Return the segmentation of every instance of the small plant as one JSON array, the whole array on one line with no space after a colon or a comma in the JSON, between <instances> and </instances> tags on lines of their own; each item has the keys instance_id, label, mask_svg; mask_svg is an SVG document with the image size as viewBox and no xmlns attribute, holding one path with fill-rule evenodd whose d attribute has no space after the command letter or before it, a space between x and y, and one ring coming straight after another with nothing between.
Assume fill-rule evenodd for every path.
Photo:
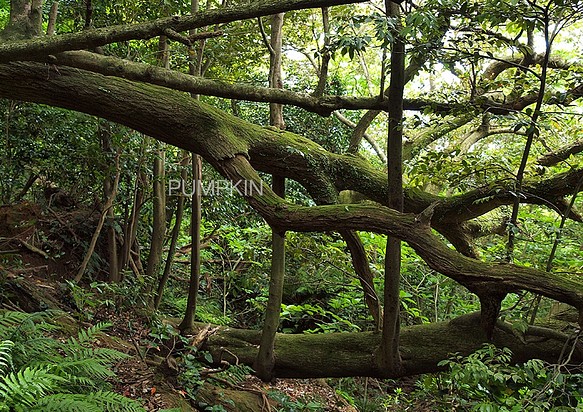
<instances>
[{"instance_id":1,"label":"small plant","mask_svg":"<svg viewBox=\"0 0 583 412\"><path fill-rule=\"evenodd\" d=\"M200 374L201 364L195 355L191 354L187 354L182 359L180 366L180 373L178 377L178 382L183 389L188 398L192 400L196 400L196 394L204 382Z\"/></svg>"},{"instance_id":2,"label":"small plant","mask_svg":"<svg viewBox=\"0 0 583 412\"><path fill-rule=\"evenodd\" d=\"M432 395L437 403L445 410L457 409L481 411L565 411L583 407L583 375L562 373L560 369L537 359L530 360L520 365L511 364L512 352L506 348L500 349L490 344L486 344L480 349L466 357L456 355L438 364L448 368L448 372L437 375L428 375L420 382L423 396Z\"/></svg>"},{"instance_id":3,"label":"small plant","mask_svg":"<svg viewBox=\"0 0 583 412\"><path fill-rule=\"evenodd\" d=\"M314 412L321 411L325 409L325 407L322 403L311 400L307 400L301 399L293 400L286 394L279 391L273 390L268 392L269 399L272 399L278 403L278 406L275 410L278 412Z\"/></svg>"},{"instance_id":4,"label":"small plant","mask_svg":"<svg viewBox=\"0 0 583 412\"><path fill-rule=\"evenodd\" d=\"M221 372L219 372L212 376L210 379L216 378L219 383L225 382L230 385L235 386L240 384L246 381L249 375L254 374L254 370L250 367L242 364L236 365L229 365L228 368Z\"/></svg>"},{"instance_id":5,"label":"small plant","mask_svg":"<svg viewBox=\"0 0 583 412\"><path fill-rule=\"evenodd\" d=\"M179 385L182 389L182 394L192 401L196 401L196 394L205 381L199 372L207 365L213 362L212 356L207 352L203 351L199 351L197 347L191 346L189 338L181 335L173 326L167 323L159 322L154 322L150 333L145 342L148 348L157 350L164 349L170 354L174 355L178 361L179 370L177 380Z\"/></svg>"},{"instance_id":6,"label":"small plant","mask_svg":"<svg viewBox=\"0 0 583 412\"><path fill-rule=\"evenodd\" d=\"M74 303L78 310L77 315L82 320L90 320L97 318L105 312L115 311L116 313L131 312L138 312L147 306L147 296L143 291L145 288L142 280L131 279L127 279L120 283L92 282L88 288L79 285L74 282L67 281L67 286Z\"/></svg>"}]
</instances>

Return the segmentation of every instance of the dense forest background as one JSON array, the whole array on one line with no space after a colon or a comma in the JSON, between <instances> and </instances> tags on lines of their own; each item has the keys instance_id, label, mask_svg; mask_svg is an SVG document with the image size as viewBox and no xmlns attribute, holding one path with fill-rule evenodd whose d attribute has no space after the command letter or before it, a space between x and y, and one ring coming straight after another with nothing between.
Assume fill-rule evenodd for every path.
<instances>
[{"instance_id":1,"label":"dense forest background","mask_svg":"<svg viewBox=\"0 0 583 412\"><path fill-rule=\"evenodd\" d=\"M412 410L577 410L583 406L580 329L583 325L581 224L583 84L581 2L564 0L434 0L394 2L373 0L183 1L0 0L0 221L0 411L201 410L205 411Z\"/></svg>"}]
</instances>

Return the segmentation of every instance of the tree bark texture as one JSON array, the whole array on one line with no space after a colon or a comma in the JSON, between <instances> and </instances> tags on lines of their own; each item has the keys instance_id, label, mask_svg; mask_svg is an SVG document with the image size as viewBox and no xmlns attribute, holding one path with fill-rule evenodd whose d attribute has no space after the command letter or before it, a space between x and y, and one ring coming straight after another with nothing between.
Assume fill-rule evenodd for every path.
<instances>
[{"instance_id":1,"label":"tree bark texture","mask_svg":"<svg viewBox=\"0 0 583 412\"><path fill-rule=\"evenodd\" d=\"M364 376L392 378L435 372L441 369L436 364L458 351L461 355L467 355L480 348L487 339L480 327L480 314L474 313L448 321L422 325L402 327L400 339L403 366L397 373L378 368L372 350L380 344L381 337L379 333L366 332L358 333L337 333L313 335L298 335L280 334L276 335L274 375L279 378L311 378ZM563 346L573 343L559 334L545 333L549 330L538 327L531 327L524 336L512 332L512 327L508 324L503 328L496 328L491 342L500 347L507 347L513 351L513 362L524 362L529 359L536 358L555 363L559 360ZM257 331L227 328L220 328L218 332L209 338L202 349L210 351L215 361L225 360L231 363L239 362L249 365L254 363L261 334ZM583 347L578 342L571 363L581 362L583 358Z\"/></svg>"},{"instance_id":2,"label":"tree bark texture","mask_svg":"<svg viewBox=\"0 0 583 412\"><path fill-rule=\"evenodd\" d=\"M285 274L285 233L272 229L272 255L268 299L259 350L254 365L257 376L264 381L271 381L273 377L273 368L275 363L274 350L275 335L279 326ZM284 13L271 16L271 34L269 46L270 56L269 86L273 88L283 88L282 67L282 45ZM270 125L281 130L285 129L283 114L283 106L275 103L270 103ZM272 185L273 193L285 199L285 178L274 175Z\"/></svg>"},{"instance_id":3,"label":"tree bark texture","mask_svg":"<svg viewBox=\"0 0 583 412\"><path fill-rule=\"evenodd\" d=\"M399 21L401 17L399 4L386 0L387 18L391 17L396 20L390 62L391 71L389 91L387 156L388 178L388 206L392 209L402 213L404 204L402 163L402 146L403 132L402 128L403 108L403 99L405 80L405 46L399 32L401 25ZM382 338L378 353L379 366L391 373L397 373L402 366L399 350L400 324L400 289L401 267L401 239L395 236L389 235L386 243L383 305L384 309Z\"/></svg>"}]
</instances>

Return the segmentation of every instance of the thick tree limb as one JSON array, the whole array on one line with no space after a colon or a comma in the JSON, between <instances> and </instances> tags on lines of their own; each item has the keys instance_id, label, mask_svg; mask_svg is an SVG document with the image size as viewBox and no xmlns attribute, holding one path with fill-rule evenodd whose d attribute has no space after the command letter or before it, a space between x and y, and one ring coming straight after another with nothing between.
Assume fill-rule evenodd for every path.
<instances>
[{"instance_id":1,"label":"thick tree limb","mask_svg":"<svg viewBox=\"0 0 583 412\"><path fill-rule=\"evenodd\" d=\"M207 95L232 99L293 105L324 116L329 116L333 111L341 109L369 109L373 108L386 109L389 100L381 100L376 97L326 96L317 97L306 93L297 93L283 89L260 87L243 84L234 84L223 81L195 77L175 71L140 63L133 62L110 56L104 56L89 52L80 51L62 53L57 56L57 63L103 74L109 76L115 76L162 86L177 90L203 95ZM432 106L437 110L451 110L451 106L420 99L410 99L405 102L406 109L419 111Z\"/></svg>"},{"instance_id":2,"label":"thick tree limb","mask_svg":"<svg viewBox=\"0 0 583 412\"><path fill-rule=\"evenodd\" d=\"M493 81L504 71L517 66L524 64L524 57L509 57L509 58L493 62L486 68L482 74L482 79L486 81ZM572 64L566 61L557 58L553 58L549 60L548 68L568 70L572 67ZM544 53L539 53L532 56L532 57L528 62L528 66L540 65L544 60Z\"/></svg>"},{"instance_id":3,"label":"thick tree limb","mask_svg":"<svg viewBox=\"0 0 583 412\"><path fill-rule=\"evenodd\" d=\"M338 109L357 110L365 109L371 111L362 118L368 122L356 126L349 151L353 151L358 145L371 121L382 111L386 111L388 106L388 98L329 95L318 97L305 93L298 93L283 89L268 88L189 76L182 73L146 64L133 62L110 56L105 56L88 52L79 51L62 53L57 56L57 63L95 72L110 76L115 76L148 83L197 94L228 98L232 99L293 105L324 116L328 116ZM537 95L533 94L520 97L514 101L502 104L485 97L477 98L477 103L453 104L417 98L404 99L404 110L415 111L431 110L440 114L455 112L463 112L469 109L488 111L489 113L503 115L522 110L536 100ZM576 87L565 100L571 102L583 95Z\"/></svg>"},{"instance_id":4,"label":"thick tree limb","mask_svg":"<svg viewBox=\"0 0 583 412\"><path fill-rule=\"evenodd\" d=\"M0 68L0 87L4 97L43 102L95 114L103 112L115 112L116 121L135 129L166 136L170 143L179 147L189 146L188 150L201 150L201 145L197 144L197 139L190 140L178 137L182 131L185 137L197 130L201 136L208 132L204 125L209 115L189 119L188 110L177 108L177 113L171 112L161 113L172 125L181 115L190 120L175 125L177 132L155 125L152 117L128 119L125 110L116 109L116 105L131 107L141 113L147 110L157 114L162 106L175 107L181 95L170 91L110 77L101 76L63 67L57 72L40 64L14 63ZM324 192L326 199L328 190L356 190L378 203L386 204L387 187L385 174L373 168L361 158L330 153L311 141L290 133L275 131L250 125L237 118L221 119L227 115L214 109L209 109L213 120L219 123L234 146L225 152L219 143L212 148L212 157L230 157L237 153L247 153L255 169L293 179L305 185L314 197L320 198L318 192ZM514 187L509 183L492 185L447 198L438 197L422 191L410 189L405 192L405 211L419 213L436 201L441 201L433 214L433 223L436 228L473 219L502 205L512 204ZM564 196L572 194L583 170L576 169L541 181L525 182L524 188L525 202L551 205ZM139 102L144 94L152 93L148 100L149 105L144 107L124 96L136 96ZM100 107L91 101L109 98L108 104L114 107ZM196 122L192 131L183 125ZM249 130L253 130L254 138L249 137ZM283 133L287 139L278 138ZM87 86L82 85L86 79Z\"/></svg>"},{"instance_id":5,"label":"thick tree limb","mask_svg":"<svg viewBox=\"0 0 583 412\"><path fill-rule=\"evenodd\" d=\"M157 87L104 76L75 69L61 68L59 72L47 71L47 67L33 63L0 65L0 96L54 105L95 115L117 122L183 149L199 153L216 169L233 180L261 181L248 159L255 168L278 175L292 177L312 190L317 198L336 188L356 189L370 196L379 194L378 181L385 181L384 175L371 169L364 160L355 157L331 154L316 144L299 136L253 125L192 99L188 95ZM288 204L263 185L263 196L246 199L275 229L302 231L363 230L393 235L408 242L431 267L473 290L488 288L497 293L528 290L579 308L583 307L583 283L568 279L560 275L512 265L486 263L463 256L448 247L432 232L430 227L417 222L415 215L399 213L376 205L340 205L305 207ZM492 204L482 209L473 199L484 199L484 195L500 196L493 187L441 201L435 205L433 222L442 223L447 216L452 221L463 214L470 217L493 208ZM435 197L411 190L408 197L409 211L434 203ZM583 174L581 169L550 180L560 192L570 185L564 181ZM332 187L322 187L321 182L327 182L328 174L334 179ZM494 201L500 204L506 203L505 195Z\"/></svg>"},{"instance_id":6,"label":"thick tree limb","mask_svg":"<svg viewBox=\"0 0 583 412\"><path fill-rule=\"evenodd\" d=\"M159 19L144 23L112 26L75 33L4 43L0 45L0 63L19 60L29 60L66 51L86 49L90 49L116 42L140 39L148 39L162 35L167 28L177 32L182 32L211 25L225 23L294 10L323 7L364 2L366 0L265 0L242 5L200 12L190 16L176 16Z\"/></svg>"},{"instance_id":7,"label":"thick tree limb","mask_svg":"<svg viewBox=\"0 0 583 412\"><path fill-rule=\"evenodd\" d=\"M268 222L273 227L278 228L282 231L289 230L301 232L316 232L334 230L363 230L390 235L406 241L431 268L453 279L470 290L482 292L486 289L492 293L500 294L528 290L569 304L578 308L583 308L583 282L569 280L559 275L514 265L486 263L464 256L449 248L432 232L431 228L418 220L418 215L404 214L382 206L360 205L336 205L305 207L288 204L268 190L264 189L263 196L249 197L248 201ZM233 180L260 181L259 176L242 155L221 162L220 171Z\"/></svg>"},{"instance_id":8,"label":"thick tree limb","mask_svg":"<svg viewBox=\"0 0 583 412\"><path fill-rule=\"evenodd\" d=\"M555 165L560 162L567 159L572 155L579 153L583 151L583 140L579 140L571 144L549 153L547 153L539 158L536 163L542 166L551 166Z\"/></svg>"}]
</instances>

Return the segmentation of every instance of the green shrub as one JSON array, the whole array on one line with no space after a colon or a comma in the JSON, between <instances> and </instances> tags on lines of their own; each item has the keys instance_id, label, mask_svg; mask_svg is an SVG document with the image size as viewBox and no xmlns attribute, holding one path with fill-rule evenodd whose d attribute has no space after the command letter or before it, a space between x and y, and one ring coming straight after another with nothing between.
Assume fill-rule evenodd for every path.
<instances>
[{"instance_id":1,"label":"green shrub","mask_svg":"<svg viewBox=\"0 0 583 412\"><path fill-rule=\"evenodd\" d=\"M499 349L490 344L485 344L482 348L466 357L456 355L447 360L440 362L440 366L446 366L449 371L436 375L427 375L421 381L422 390L415 395L425 397L429 396L445 410L498 411L561 411L580 410L583 406L583 375L566 373L561 367L550 365L538 359L530 360L523 364L515 365L511 362L512 354L508 348Z\"/></svg>"}]
</instances>

